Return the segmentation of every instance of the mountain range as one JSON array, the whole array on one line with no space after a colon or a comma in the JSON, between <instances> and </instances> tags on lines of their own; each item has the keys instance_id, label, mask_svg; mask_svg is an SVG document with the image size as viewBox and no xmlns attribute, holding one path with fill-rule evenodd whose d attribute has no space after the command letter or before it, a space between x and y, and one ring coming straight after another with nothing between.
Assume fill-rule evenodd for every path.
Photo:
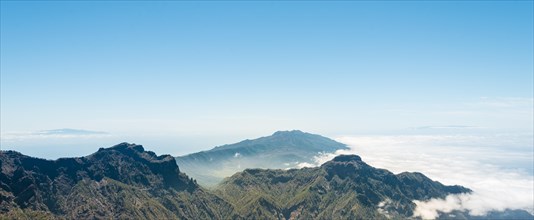
<instances>
[{"instance_id":1,"label":"mountain range","mask_svg":"<svg viewBox=\"0 0 534 220\"><path fill-rule=\"evenodd\" d=\"M219 146L207 151L203 151L183 156L176 157L176 161L180 166L182 170L198 181L199 184L208 187L212 187L221 182L224 178L249 168L282 169L297 168L299 164L306 164L314 163L314 157L321 153L332 153L341 149L349 149L346 145L319 135L307 133L297 130L291 131L277 131L273 135L250 140L246 140L233 144Z\"/></svg>"},{"instance_id":2,"label":"mountain range","mask_svg":"<svg viewBox=\"0 0 534 220\"><path fill-rule=\"evenodd\" d=\"M145 151L141 145L122 143L109 148L102 148L90 155L84 157L49 160L30 157L14 151L0 151L0 219L414 219L415 200L425 201L434 198L444 198L449 194L471 193L470 189L460 186L447 186L427 178L424 174L407 172L396 174L367 165L358 155L340 155L318 167L297 169L245 169L230 176L211 189L206 189L182 170L171 155L157 155L153 152ZM333 150L347 146L332 144L337 142L319 136L297 131L278 132L271 136L219 147L212 150L250 155L259 158L257 151L272 155L266 158L276 158L280 155L290 155L310 148L311 155L329 147ZM448 214L442 213L441 219L473 219L482 218L505 219L533 219L533 215L521 210L509 210L504 212L492 212L485 216L471 216L466 212L459 211ZM304 161L302 155L292 155L289 160ZM312 138L319 141L303 142L302 137ZM274 145L285 147L283 152ZM256 140L264 145L255 145ZM270 153L270 149L278 153Z\"/></svg>"},{"instance_id":3,"label":"mountain range","mask_svg":"<svg viewBox=\"0 0 534 220\"><path fill-rule=\"evenodd\" d=\"M51 218L84 219L107 219L111 218L132 219L222 219L235 218L233 206L219 197L199 187L195 181L180 171L173 157L168 155L158 156L153 152L147 151L140 145L123 143L110 148L102 149L92 155L76 158L64 158L52 161L26 156L14 151L3 151L0 155L1 172L0 177L0 212L2 217L28 219Z\"/></svg>"}]
</instances>

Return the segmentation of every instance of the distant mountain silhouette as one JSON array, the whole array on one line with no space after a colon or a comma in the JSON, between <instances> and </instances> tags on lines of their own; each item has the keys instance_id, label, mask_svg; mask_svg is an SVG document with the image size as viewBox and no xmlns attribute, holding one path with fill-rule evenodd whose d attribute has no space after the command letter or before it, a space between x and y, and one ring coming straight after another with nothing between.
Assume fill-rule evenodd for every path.
<instances>
[{"instance_id":1,"label":"distant mountain silhouette","mask_svg":"<svg viewBox=\"0 0 534 220\"><path fill-rule=\"evenodd\" d=\"M260 168L281 169L294 168L300 163L313 163L314 156L318 155L318 153L331 153L341 149L347 149L346 145L319 135L311 134L296 130L291 131L277 131L273 135L252 140L245 140L238 143L220 146L209 150L178 157L175 158L183 171L189 174L199 182L199 184L207 186L213 186L222 181L222 179L247 168Z\"/></svg>"}]
</instances>

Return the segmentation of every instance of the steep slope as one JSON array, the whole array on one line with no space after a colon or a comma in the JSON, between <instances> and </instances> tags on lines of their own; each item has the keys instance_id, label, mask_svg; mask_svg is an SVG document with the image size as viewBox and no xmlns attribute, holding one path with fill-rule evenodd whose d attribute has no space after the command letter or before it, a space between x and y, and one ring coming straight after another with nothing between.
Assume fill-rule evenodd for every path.
<instances>
[{"instance_id":1,"label":"steep slope","mask_svg":"<svg viewBox=\"0 0 534 220\"><path fill-rule=\"evenodd\" d=\"M226 179L214 191L206 191L193 180L180 171L173 157L168 155L158 156L152 152L146 151L139 145L123 143L110 148L102 149L90 156L75 158L64 158L53 161L29 157L13 151L0 151L0 219L382 219L386 218L403 219L412 217L415 206L414 200L424 201L433 198L444 198L449 194L468 193L472 191L460 186L447 186L431 180L422 174L405 172L396 175L386 170L374 168L363 162L358 155L341 155L319 167L287 170L247 169ZM520 210L494 211L485 216L470 216L467 210L459 210L440 215L440 219L534 219L530 213Z\"/></svg>"},{"instance_id":2,"label":"steep slope","mask_svg":"<svg viewBox=\"0 0 534 220\"><path fill-rule=\"evenodd\" d=\"M98 218L171 219L223 219L234 217L232 206L218 197L200 188L195 182L180 171L174 158L168 155L158 156L152 152L145 151L141 145L123 143L110 148L102 149L89 156L77 158L64 158L53 161L29 157L13 151L1 151L0 156L1 171L0 176L0 215L8 217L34 218L43 217L77 219Z\"/></svg>"},{"instance_id":3,"label":"steep slope","mask_svg":"<svg viewBox=\"0 0 534 220\"><path fill-rule=\"evenodd\" d=\"M232 175L247 168L283 169L290 168L296 168L297 164L302 163L311 163L316 155L321 152L329 153L341 149L347 149L346 145L321 136L296 130L292 131L279 131L270 136L258 138L258 139L242 141L238 143L216 147L210 150L200 152L178 157L176 159L181 169L190 175L202 185L209 186L213 186L220 182L224 178Z\"/></svg>"},{"instance_id":4,"label":"steep slope","mask_svg":"<svg viewBox=\"0 0 534 220\"><path fill-rule=\"evenodd\" d=\"M317 168L294 169L285 171L279 170L247 169L228 178L220 185L216 192L239 208L237 211L246 218L256 218L260 216L272 219L367 219L404 218L412 216L415 205L412 200L426 200L432 198L443 198L450 193L470 193L469 189L459 186L446 186L438 182L433 181L420 173L403 173L396 175L386 170L374 168L366 164L357 155L341 155ZM262 210L259 214L257 210Z\"/></svg>"}]
</instances>

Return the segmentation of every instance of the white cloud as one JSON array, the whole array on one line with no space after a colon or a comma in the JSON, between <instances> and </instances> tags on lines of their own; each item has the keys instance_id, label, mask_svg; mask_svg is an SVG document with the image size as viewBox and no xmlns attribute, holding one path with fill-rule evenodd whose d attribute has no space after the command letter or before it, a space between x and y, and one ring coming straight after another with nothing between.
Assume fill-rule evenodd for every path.
<instances>
[{"instance_id":1,"label":"white cloud","mask_svg":"<svg viewBox=\"0 0 534 220\"><path fill-rule=\"evenodd\" d=\"M314 164L305 162L300 162L302 163L298 163L296 166L296 168L301 169L301 168L312 167L316 167L317 165L318 164Z\"/></svg>"},{"instance_id":2,"label":"white cloud","mask_svg":"<svg viewBox=\"0 0 534 220\"><path fill-rule=\"evenodd\" d=\"M480 126L476 126L460 125L442 125L440 126L425 126L414 128L417 130L438 129L474 129L481 128Z\"/></svg>"},{"instance_id":3,"label":"white cloud","mask_svg":"<svg viewBox=\"0 0 534 220\"><path fill-rule=\"evenodd\" d=\"M530 168L534 162L533 142L532 135L525 135L503 134L499 135L407 135L385 136L349 136L336 139L351 146L349 150L340 150L333 154L320 154L315 157L316 165L321 164L340 154L356 154L361 156L364 161L373 166L387 169L395 173L410 171L422 172L430 178L448 185L462 185L473 190L473 194L452 195L444 199L435 199L428 201L413 201L418 205L414 215L427 219L431 219L437 216L438 211L446 213L455 210L469 211L473 215L482 215L492 210L501 211L507 209L524 209L534 214L534 177Z\"/></svg>"},{"instance_id":4,"label":"white cloud","mask_svg":"<svg viewBox=\"0 0 534 220\"><path fill-rule=\"evenodd\" d=\"M462 200L463 202L465 197L468 202L470 195L462 194L460 195L450 195L443 199L432 199L428 201L414 201L416 208L414 212L414 217L420 217L424 219L434 219L439 217L438 210L445 213L449 213L454 210L465 211L465 208L462 207Z\"/></svg>"}]
</instances>

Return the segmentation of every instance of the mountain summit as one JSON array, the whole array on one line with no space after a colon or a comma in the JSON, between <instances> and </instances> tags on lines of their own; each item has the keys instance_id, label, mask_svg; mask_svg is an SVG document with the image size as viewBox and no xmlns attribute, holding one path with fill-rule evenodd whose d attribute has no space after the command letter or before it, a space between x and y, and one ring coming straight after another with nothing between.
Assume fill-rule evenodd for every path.
<instances>
[{"instance_id":1,"label":"mountain summit","mask_svg":"<svg viewBox=\"0 0 534 220\"><path fill-rule=\"evenodd\" d=\"M246 140L233 144L219 146L209 150L178 157L176 159L182 170L190 175L197 180L199 184L207 186L213 186L220 182L222 179L247 168L260 168L279 169L296 168L299 163L314 163L314 157L321 153L332 153L340 149L347 149L346 145L322 136L308 133L297 130L291 131L278 131L270 136L262 137L251 140Z\"/></svg>"}]
</instances>

